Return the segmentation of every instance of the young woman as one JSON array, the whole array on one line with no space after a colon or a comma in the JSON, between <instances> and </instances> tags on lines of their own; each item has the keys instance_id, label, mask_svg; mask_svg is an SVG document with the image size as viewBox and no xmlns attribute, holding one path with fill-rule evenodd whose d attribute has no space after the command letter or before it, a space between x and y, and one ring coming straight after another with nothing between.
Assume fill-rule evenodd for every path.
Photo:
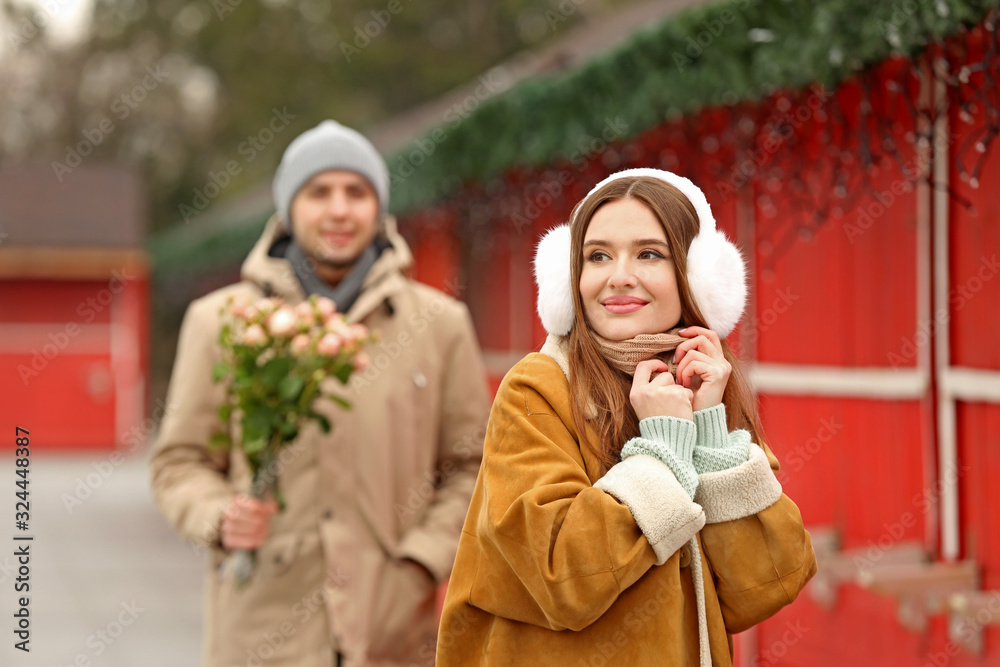
<instances>
[{"instance_id":1,"label":"young woman","mask_svg":"<svg viewBox=\"0 0 1000 667\"><path fill-rule=\"evenodd\" d=\"M561 667L732 665L732 635L762 621L793 600L816 570L815 556L796 505L783 494L773 472L779 465L762 440L755 401L737 360L723 340L740 318L746 298L743 259L718 230L703 192L687 179L653 169L632 169L607 177L576 206L569 225L553 229L540 243L534 266L539 288L538 311L549 336L540 353L529 354L508 373L498 391L489 421L483 461L447 593L438 640L437 664L444 667L557 665Z\"/></svg>"}]
</instances>

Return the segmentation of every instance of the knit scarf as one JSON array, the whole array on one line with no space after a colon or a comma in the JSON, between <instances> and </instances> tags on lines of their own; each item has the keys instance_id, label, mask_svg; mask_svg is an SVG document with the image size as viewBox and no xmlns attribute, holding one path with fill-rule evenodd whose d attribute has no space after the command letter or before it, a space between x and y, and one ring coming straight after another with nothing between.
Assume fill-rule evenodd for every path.
<instances>
[{"instance_id":1,"label":"knit scarf","mask_svg":"<svg viewBox=\"0 0 1000 667\"><path fill-rule=\"evenodd\" d=\"M688 339L675 334L681 328L676 328L661 334L641 334L631 339L619 341L608 340L594 332L593 335L603 355L611 365L630 376L634 375L637 364L642 361L655 358L659 358L668 364L671 374L675 373L677 366L673 362L670 353L681 343Z\"/></svg>"},{"instance_id":2,"label":"knit scarf","mask_svg":"<svg viewBox=\"0 0 1000 667\"><path fill-rule=\"evenodd\" d=\"M365 249L346 275L336 287L332 287L318 276L310 267L310 262L294 239L285 250L285 257L290 263L306 295L316 294L329 298L335 302L339 312L346 313L361 293L364 279L379 255L374 242Z\"/></svg>"}]
</instances>

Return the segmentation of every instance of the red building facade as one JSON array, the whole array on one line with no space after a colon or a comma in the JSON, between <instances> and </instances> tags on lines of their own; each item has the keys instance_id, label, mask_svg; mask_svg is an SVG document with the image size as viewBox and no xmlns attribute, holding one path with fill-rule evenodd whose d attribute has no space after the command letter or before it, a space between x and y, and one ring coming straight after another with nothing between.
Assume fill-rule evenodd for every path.
<instances>
[{"instance_id":1,"label":"red building facade","mask_svg":"<svg viewBox=\"0 0 1000 667\"><path fill-rule=\"evenodd\" d=\"M154 426L150 422L144 433L147 395L149 283L148 262L142 246L145 224L139 183L132 174L117 169L94 167L66 175L61 183L48 168L19 166L0 170L0 360L0 398L6 423L30 429L36 450L135 448L144 442Z\"/></svg>"},{"instance_id":2,"label":"red building facade","mask_svg":"<svg viewBox=\"0 0 1000 667\"><path fill-rule=\"evenodd\" d=\"M704 188L720 227L737 241L749 263L751 300L745 320L730 340L750 366L760 397L766 436L783 465L779 478L811 529L822 567L800 600L736 641L741 665L1000 665L1000 491L990 483L1000 472L1000 276L1000 155L989 147L997 132L997 26L989 23L915 59L892 58L837 87L776 93L760 103L708 109L698 115L664 123L625 141L595 137L592 152L535 169L509 169L491 183L470 186L452 199L404 217L402 227L415 249L419 279L462 296L471 308L495 385L513 363L542 344L545 334L537 318L531 264L535 244L545 230L566 220L573 204L608 173L635 166L661 167L689 177Z\"/></svg>"}]
</instances>

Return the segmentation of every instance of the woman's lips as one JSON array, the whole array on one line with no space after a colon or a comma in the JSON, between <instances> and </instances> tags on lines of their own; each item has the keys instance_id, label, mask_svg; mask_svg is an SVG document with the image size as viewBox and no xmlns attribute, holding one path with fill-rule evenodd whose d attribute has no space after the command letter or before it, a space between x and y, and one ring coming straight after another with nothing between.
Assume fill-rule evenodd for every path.
<instances>
[{"instance_id":1,"label":"woman's lips","mask_svg":"<svg viewBox=\"0 0 1000 667\"><path fill-rule=\"evenodd\" d=\"M609 312L615 314L627 314L637 311L647 305L647 301L634 297L610 297L602 301L602 306Z\"/></svg>"}]
</instances>

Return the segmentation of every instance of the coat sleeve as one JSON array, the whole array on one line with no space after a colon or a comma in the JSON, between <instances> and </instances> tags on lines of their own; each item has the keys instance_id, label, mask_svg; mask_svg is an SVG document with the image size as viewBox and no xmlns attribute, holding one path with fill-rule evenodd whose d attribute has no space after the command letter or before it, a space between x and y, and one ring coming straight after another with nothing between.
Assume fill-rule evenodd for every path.
<instances>
[{"instance_id":1,"label":"coat sleeve","mask_svg":"<svg viewBox=\"0 0 1000 667\"><path fill-rule=\"evenodd\" d=\"M211 381L211 369L220 356L217 344L218 315L212 303L201 300L192 303L184 317L164 415L158 438L151 455L151 475L153 496L158 508L181 537L200 546L217 545L223 513L233 493L228 477L228 453L209 451L208 444L211 434L217 423L217 409L224 399L224 389Z\"/></svg>"},{"instance_id":2,"label":"coat sleeve","mask_svg":"<svg viewBox=\"0 0 1000 667\"><path fill-rule=\"evenodd\" d=\"M671 524L679 546L696 532L705 519L666 466L651 457L637 456L612 468L614 482L610 485L627 496L634 508L611 493L591 484L575 435L532 382L529 366L522 373L510 372L497 394L490 418L480 482L482 502L477 516L471 516L467 528L477 531L479 560L469 602L495 615L556 630L581 630L597 620L621 595L659 560L657 552L638 524L633 512L655 518L661 526ZM649 493L638 492L630 482L643 481ZM675 499L674 504L662 502L666 496Z\"/></svg>"},{"instance_id":3,"label":"coat sleeve","mask_svg":"<svg viewBox=\"0 0 1000 667\"><path fill-rule=\"evenodd\" d=\"M816 558L797 506L783 493L774 473L778 468L778 462L768 448L751 444L749 460L742 465L726 470L701 475L695 500L704 508L707 522L701 533L704 552L714 576L718 597L728 633L739 633L768 618L793 600L817 570Z\"/></svg>"},{"instance_id":4,"label":"coat sleeve","mask_svg":"<svg viewBox=\"0 0 1000 667\"><path fill-rule=\"evenodd\" d=\"M436 466L440 484L433 500L419 523L408 531L401 541L396 556L417 560L431 571L438 582L443 581L452 569L458 542L482 459L483 442L490 403L485 369L470 316L464 304L456 303L454 316L448 319L448 326L438 343L444 351L441 396L438 408L440 424Z\"/></svg>"}]
</instances>

